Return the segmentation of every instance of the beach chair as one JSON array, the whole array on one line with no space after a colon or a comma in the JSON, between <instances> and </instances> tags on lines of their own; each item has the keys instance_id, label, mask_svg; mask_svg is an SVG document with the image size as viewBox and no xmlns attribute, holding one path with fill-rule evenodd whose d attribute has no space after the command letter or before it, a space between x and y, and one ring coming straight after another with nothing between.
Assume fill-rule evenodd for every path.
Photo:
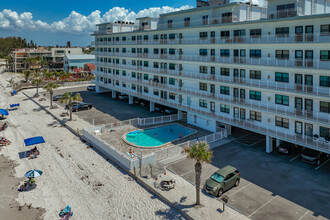
<instances>
[{"instance_id":1,"label":"beach chair","mask_svg":"<svg viewBox=\"0 0 330 220\"><path fill-rule=\"evenodd\" d=\"M18 103L16 104L10 104L10 108L13 109L19 109L17 108L21 105Z\"/></svg>"},{"instance_id":2,"label":"beach chair","mask_svg":"<svg viewBox=\"0 0 330 220\"><path fill-rule=\"evenodd\" d=\"M59 215L61 218L61 220L65 220L71 218L69 217L73 216L73 212L71 210L71 206L69 205L68 204L65 208L60 211Z\"/></svg>"}]
</instances>

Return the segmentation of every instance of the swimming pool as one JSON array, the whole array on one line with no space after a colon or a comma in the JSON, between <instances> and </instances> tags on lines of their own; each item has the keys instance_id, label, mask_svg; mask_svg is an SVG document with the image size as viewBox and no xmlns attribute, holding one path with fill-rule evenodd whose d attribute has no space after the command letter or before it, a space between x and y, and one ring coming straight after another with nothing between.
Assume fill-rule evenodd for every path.
<instances>
[{"instance_id":1,"label":"swimming pool","mask_svg":"<svg viewBox=\"0 0 330 220\"><path fill-rule=\"evenodd\" d=\"M158 147L167 143L170 142L180 139L180 132L183 138L197 132L195 130L187 128L178 124L169 124L171 125L167 125L140 131L140 130L133 131L126 134L122 137L130 144L139 147Z\"/></svg>"}]
</instances>

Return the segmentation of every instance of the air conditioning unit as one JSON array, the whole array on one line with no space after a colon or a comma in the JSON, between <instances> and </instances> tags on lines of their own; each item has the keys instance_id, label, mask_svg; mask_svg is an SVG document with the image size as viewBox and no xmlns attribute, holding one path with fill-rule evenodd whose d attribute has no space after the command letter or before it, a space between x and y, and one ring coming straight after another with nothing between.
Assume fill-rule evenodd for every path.
<instances>
[{"instance_id":1,"label":"air conditioning unit","mask_svg":"<svg viewBox=\"0 0 330 220\"><path fill-rule=\"evenodd\" d=\"M271 101L271 97L268 97L268 101Z\"/></svg>"}]
</instances>

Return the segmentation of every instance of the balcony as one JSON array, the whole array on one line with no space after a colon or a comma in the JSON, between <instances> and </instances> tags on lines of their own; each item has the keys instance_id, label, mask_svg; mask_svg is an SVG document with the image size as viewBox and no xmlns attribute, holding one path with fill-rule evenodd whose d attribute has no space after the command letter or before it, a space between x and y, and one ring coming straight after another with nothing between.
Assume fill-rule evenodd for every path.
<instances>
[{"instance_id":1,"label":"balcony","mask_svg":"<svg viewBox=\"0 0 330 220\"><path fill-rule=\"evenodd\" d=\"M233 118L229 115L224 117L220 112L218 113L212 112L208 110L204 110L196 109L186 105L178 103L179 100L171 101L167 99L163 99L157 96L150 95L127 88L118 87L111 84L103 84L100 86L106 86L106 88L112 89L116 91L141 98L174 108L210 117L214 119L225 123L243 128L249 130L274 137L286 141L294 143L321 151L326 153L330 153L330 146L328 142L322 141L314 141L313 138L299 135L294 135L287 133L282 132L282 129L279 129L275 126L262 123L248 119L241 119Z\"/></svg>"}]
</instances>

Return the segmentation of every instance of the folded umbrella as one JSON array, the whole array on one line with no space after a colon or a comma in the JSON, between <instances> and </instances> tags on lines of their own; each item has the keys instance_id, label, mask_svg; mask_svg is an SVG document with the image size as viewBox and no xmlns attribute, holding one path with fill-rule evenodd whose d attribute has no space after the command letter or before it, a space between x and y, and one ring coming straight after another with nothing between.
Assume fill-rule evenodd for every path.
<instances>
[{"instance_id":1,"label":"folded umbrella","mask_svg":"<svg viewBox=\"0 0 330 220\"><path fill-rule=\"evenodd\" d=\"M25 177L30 178L35 178L42 175L43 172L40 170L35 169L33 170L28 171L25 175Z\"/></svg>"},{"instance_id":2,"label":"folded umbrella","mask_svg":"<svg viewBox=\"0 0 330 220\"><path fill-rule=\"evenodd\" d=\"M0 109L0 114L7 116L8 115L8 111L4 109Z\"/></svg>"}]
</instances>

